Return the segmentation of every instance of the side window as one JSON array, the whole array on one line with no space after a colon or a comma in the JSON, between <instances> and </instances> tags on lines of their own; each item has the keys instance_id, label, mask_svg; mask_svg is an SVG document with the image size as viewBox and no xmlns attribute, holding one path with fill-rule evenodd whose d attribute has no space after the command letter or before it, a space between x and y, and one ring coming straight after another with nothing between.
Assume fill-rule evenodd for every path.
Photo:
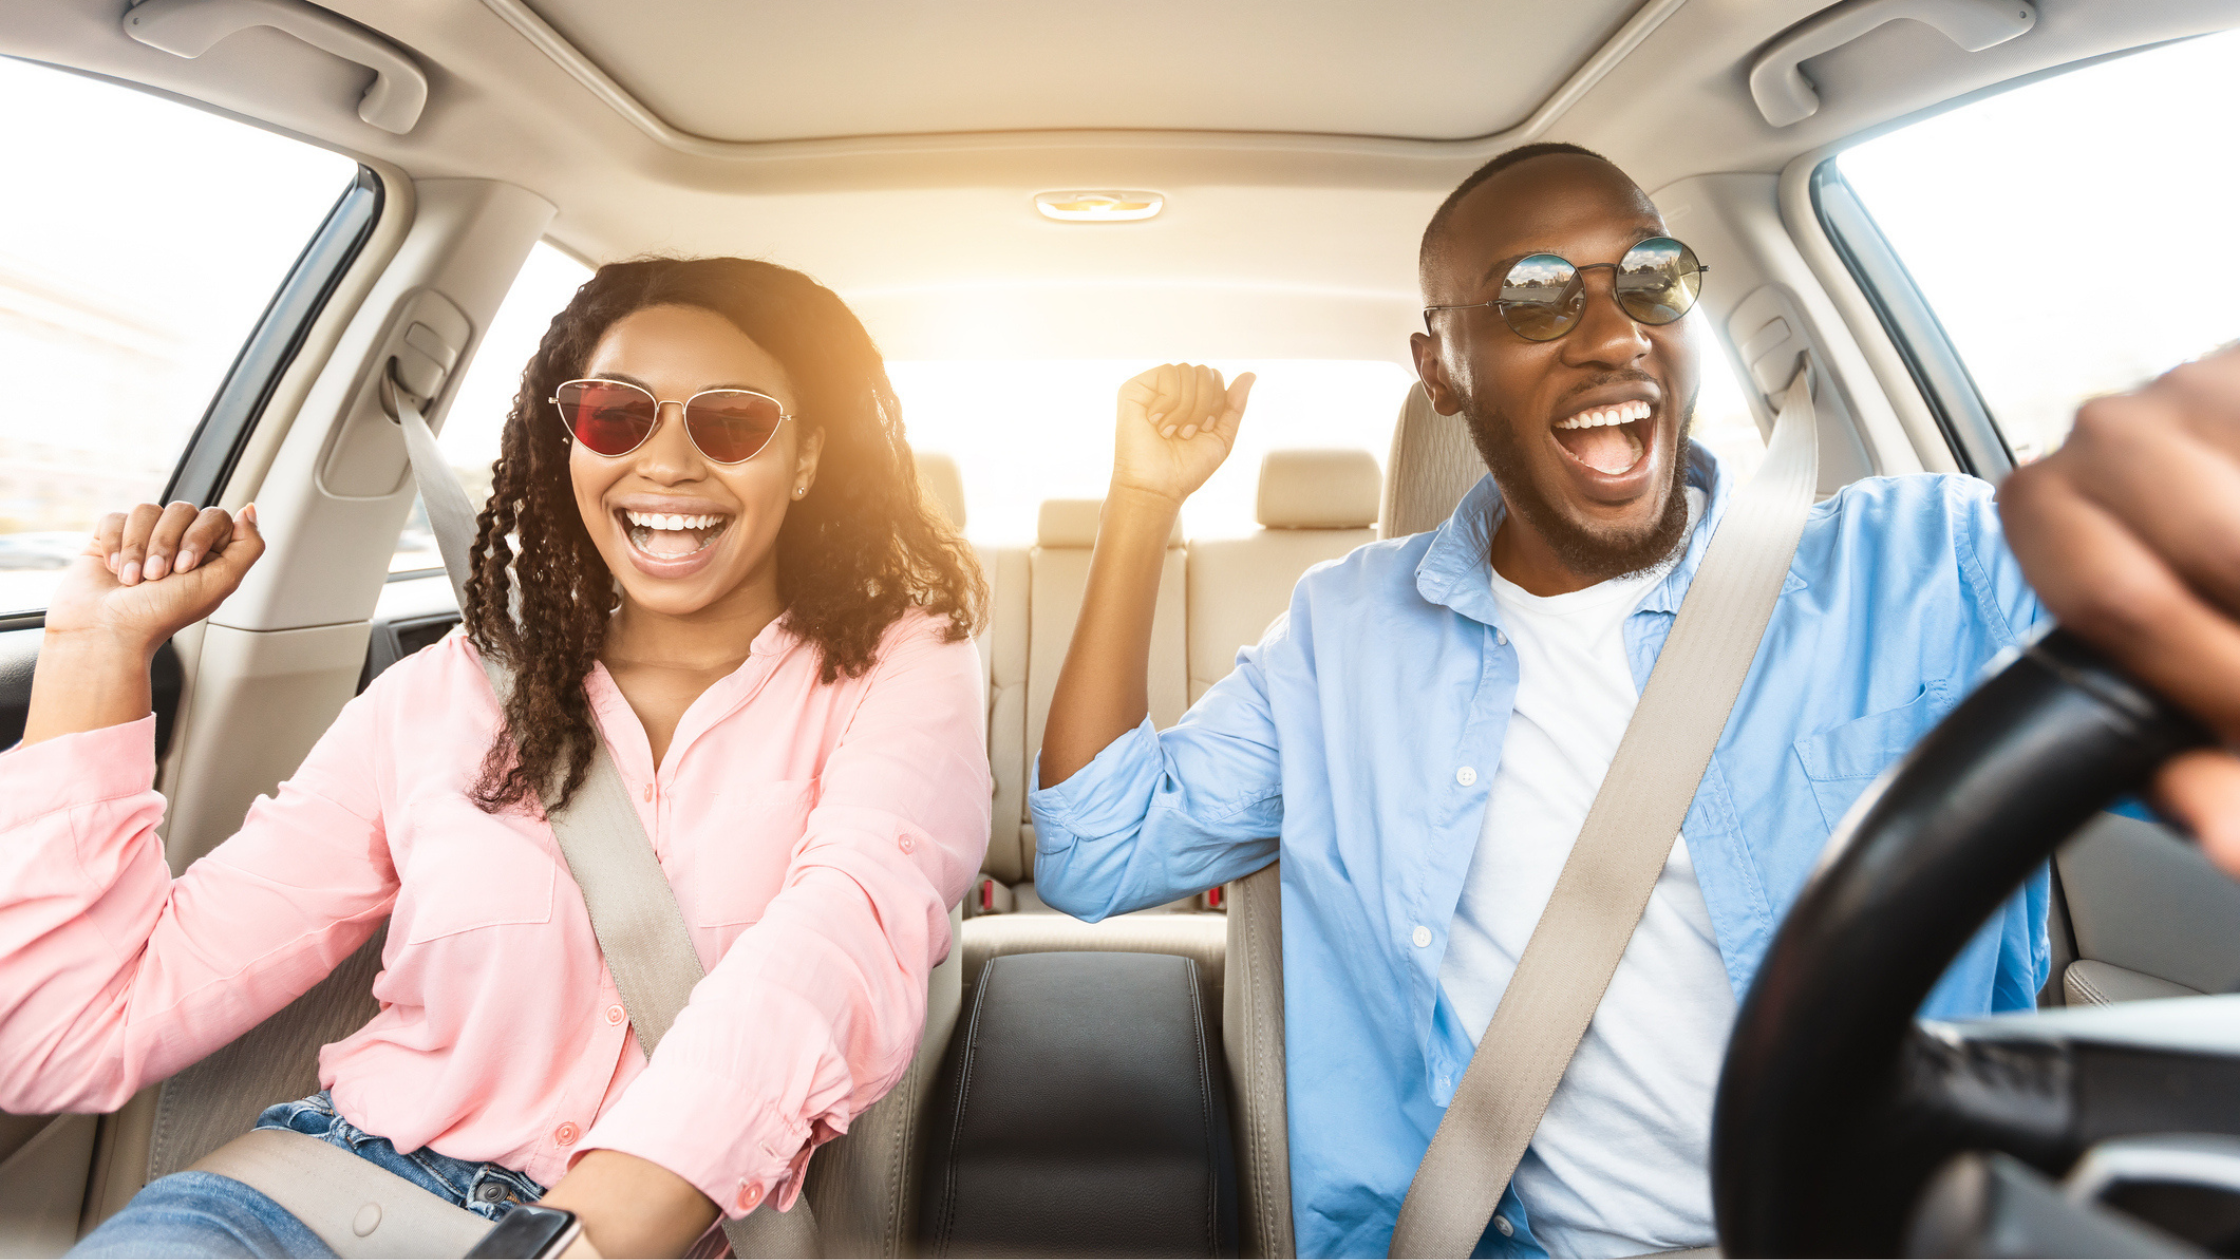
<instances>
[{"instance_id":1,"label":"side window","mask_svg":"<svg viewBox=\"0 0 2240 1260\"><path fill-rule=\"evenodd\" d=\"M2240 166L2229 158L2240 127L2240 97L2230 90L2230 67L2240 54L2240 34L2227 33L2166 45L2013 89L1862 143L1840 155L1834 166L1872 219L1846 232L1823 201L1821 211L1887 315L1912 299L1890 289L1912 287L1935 315L1926 328L1889 320L1905 341L1946 337L1965 370L1944 375L1946 391L1973 392L2013 460L2028 463L2061 445L2080 401L2124 389L2240 335L2223 276L2233 257L2232 208L2240 202ZM1841 239L1877 229L1903 270L1878 281L1856 260L1882 243ZM1939 402L1934 347L1908 346L1933 408L1959 410Z\"/></svg>"},{"instance_id":2,"label":"side window","mask_svg":"<svg viewBox=\"0 0 2240 1260\"><path fill-rule=\"evenodd\" d=\"M476 351L445 418L437 441L477 508L488 499L504 424L520 387L523 372L552 321L591 273L586 267L548 244L535 245ZM416 501L390 564L391 578L440 571L443 563L422 505Z\"/></svg>"},{"instance_id":3,"label":"side window","mask_svg":"<svg viewBox=\"0 0 2240 1260\"><path fill-rule=\"evenodd\" d=\"M105 82L0 56L0 160L9 192L0 198L0 376L9 382L7 410L0 417L0 615L37 611L102 514L162 495L196 429L280 288L359 172L355 161L251 126Z\"/></svg>"}]
</instances>

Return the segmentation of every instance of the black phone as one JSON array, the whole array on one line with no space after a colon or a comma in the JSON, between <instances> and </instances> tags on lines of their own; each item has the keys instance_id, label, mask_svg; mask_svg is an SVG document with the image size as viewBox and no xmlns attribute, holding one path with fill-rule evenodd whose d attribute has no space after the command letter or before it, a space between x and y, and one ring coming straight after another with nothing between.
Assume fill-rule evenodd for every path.
<instances>
[{"instance_id":1,"label":"black phone","mask_svg":"<svg viewBox=\"0 0 2240 1260\"><path fill-rule=\"evenodd\" d=\"M514 1205L466 1254L468 1260L507 1258L522 1260L528 1258L558 1256L581 1235L581 1226L573 1212L537 1205Z\"/></svg>"}]
</instances>

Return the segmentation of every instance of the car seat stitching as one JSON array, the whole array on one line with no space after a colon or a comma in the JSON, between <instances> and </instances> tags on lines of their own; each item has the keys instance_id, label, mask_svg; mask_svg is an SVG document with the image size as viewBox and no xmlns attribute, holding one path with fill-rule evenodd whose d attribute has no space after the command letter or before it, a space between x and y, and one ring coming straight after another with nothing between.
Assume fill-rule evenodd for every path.
<instances>
[{"instance_id":1,"label":"car seat stitching","mask_svg":"<svg viewBox=\"0 0 2240 1260\"><path fill-rule=\"evenodd\" d=\"M1271 1215L1267 1187L1267 1145L1258 1109L1261 1087L1267 1078L1258 999L1266 981L1258 972L1258 950L1262 935L1262 919L1254 902L1254 908L1245 911L1244 933L1247 944L1242 963L1245 999L1241 1004L1245 1027L1238 1031L1245 1044L1244 1062L1250 1075L1244 1111L1248 1124L1246 1138L1248 1155L1255 1178L1251 1207L1264 1249L1271 1236ZM1244 909L1233 905L1232 912Z\"/></svg>"},{"instance_id":2,"label":"car seat stitching","mask_svg":"<svg viewBox=\"0 0 2240 1260\"><path fill-rule=\"evenodd\" d=\"M1198 1072L1202 1132L1209 1166L1214 1172L1208 1188L1206 1225L1208 1250L1216 1254L1220 1251L1218 1232L1218 1199L1219 1195L1218 1148L1214 1140L1210 1093L1210 1066L1207 1061L1206 1038L1196 962L1186 957L1183 961L1185 986L1195 1034L1194 1046Z\"/></svg>"},{"instance_id":3,"label":"car seat stitching","mask_svg":"<svg viewBox=\"0 0 2240 1260\"><path fill-rule=\"evenodd\" d=\"M999 958L991 957L983 967L975 987L973 1007L960 1060L957 1096L952 1110L953 1120L942 1195L940 1226L934 1240L937 1254L946 1255L955 1217L956 1177L956 1151L962 1135L980 1019L986 1007L986 998Z\"/></svg>"}]
</instances>

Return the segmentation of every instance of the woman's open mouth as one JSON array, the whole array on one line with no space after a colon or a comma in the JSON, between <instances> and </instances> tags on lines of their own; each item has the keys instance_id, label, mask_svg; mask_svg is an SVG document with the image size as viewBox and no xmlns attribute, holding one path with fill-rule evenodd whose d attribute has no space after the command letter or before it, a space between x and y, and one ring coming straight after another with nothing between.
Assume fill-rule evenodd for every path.
<instances>
[{"instance_id":1,"label":"woman's open mouth","mask_svg":"<svg viewBox=\"0 0 2240 1260\"><path fill-rule=\"evenodd\" d=\"M1654 409L1648 401L1632 400L1589 409L1558 422L1554 427L1554 438L1569 457L1592 471L1608 476L1622 476L1636 469L1649 450L1650 426Z\"/></svg>"},{"instance_id":2,"label":"woman's open mouth","mask_svg":"<svg viewBox=\"0 0 2240 1260\"><path fill-rule=\"evenodd\" d=\"M688 558L708 549L728 528L733 518L727 515L712 514L688 515L639 512L618 509L616 514L632 547L641 553L656 560L670 561Z\"/></svg>"}]
</instances>

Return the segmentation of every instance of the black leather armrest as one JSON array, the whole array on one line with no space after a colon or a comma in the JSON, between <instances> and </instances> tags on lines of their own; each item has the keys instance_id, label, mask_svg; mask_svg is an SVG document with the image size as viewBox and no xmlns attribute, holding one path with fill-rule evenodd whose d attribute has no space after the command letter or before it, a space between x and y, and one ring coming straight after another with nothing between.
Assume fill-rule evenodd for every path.
<instances>
[{"instance_id":1,"label":"black leather armrest","mask_svg":"<svg viewBox=\"0 0 2240 1260\"><path fill-rule=\"evenodd\" d=\"M946 1056L929 1126L922 1215L923 1253L929 1256L1236 1256L1236 1197L1223 1060L1204 1019L1195 964L1187 958L1154 954L1062 952L1000 956L986 962Z\"/></svg>"}]
</instances>

